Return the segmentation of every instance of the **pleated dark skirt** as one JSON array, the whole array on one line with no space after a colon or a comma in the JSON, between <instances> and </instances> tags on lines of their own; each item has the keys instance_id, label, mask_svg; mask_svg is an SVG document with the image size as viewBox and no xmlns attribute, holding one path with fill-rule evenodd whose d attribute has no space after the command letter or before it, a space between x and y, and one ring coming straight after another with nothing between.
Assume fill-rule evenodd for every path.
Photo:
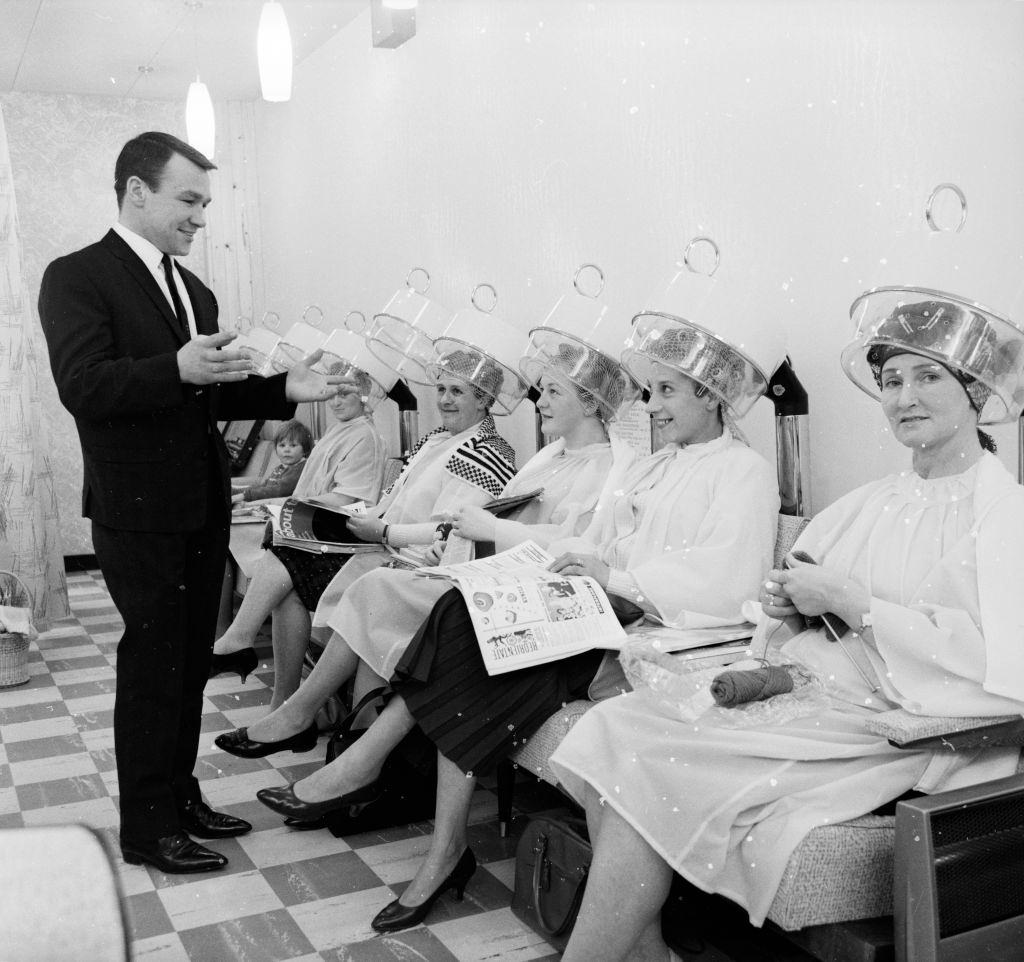
<instances>
[{"instance_id":1,"label":"pleated dark skirt","mask_svg":"<svg viewBox=\"0 0 1024 962\"><path fill-rule=\"evenodd\" d=\"M277 557L289 574L295 591L306 608L310 610L315 610L322 595L335 576L352 556L351 554L329 554L313 553L283 546L269 546L269 550Z\"/></svg>"},{"instance_id":2,"label":"pleated dark skirt","mask_svg":"<svg viewBox=\"0 0 1024 962\"><path fill-rule=\"evenodd\" d=\"M396 667L391 686L402 697L414 718L441 753L467 774L486 775L536 731L544 721L567 702L584 695L601 662L603 651L589 652L545 665L494 676L487 675L463 596L453 588L438 601Z\"/></svg>"}]
</instances>

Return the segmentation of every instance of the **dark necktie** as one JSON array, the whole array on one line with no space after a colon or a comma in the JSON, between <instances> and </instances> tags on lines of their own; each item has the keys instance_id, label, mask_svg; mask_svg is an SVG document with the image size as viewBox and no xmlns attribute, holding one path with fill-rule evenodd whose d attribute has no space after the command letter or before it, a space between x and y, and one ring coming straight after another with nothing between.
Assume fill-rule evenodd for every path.
<instances>
[{"instance_id":1,"label":"dark necktie","mask_svg":"<svg viewBox=\"0 0 1024 962\"><path fill-rule=\"evenodd\" d=\"M164 270L176 318L186 339L190 336L187 316L175 282L172 260L168 254L164 254L161 262Z\"/></svg>"}]
</instances>

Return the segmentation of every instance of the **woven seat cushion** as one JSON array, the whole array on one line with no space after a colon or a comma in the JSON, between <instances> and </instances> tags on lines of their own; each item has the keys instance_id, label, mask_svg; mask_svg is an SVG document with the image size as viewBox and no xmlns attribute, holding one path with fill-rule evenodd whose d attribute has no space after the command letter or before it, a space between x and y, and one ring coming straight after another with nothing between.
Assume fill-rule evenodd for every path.
<instances>
[{"instance_id":1,"label":"woven seat cushion","mask_svg":"<svg viewBox=\"0 0 1024 962\"><path fill-rule=\"evenodd\" d=\"M954 717L915 715L902 708L879 713L865 721L865 727L871 732L881 736L900 746L926 738L948 736L990 726L1008 725L1020 721L1020 716Z\"/></svg>"},{"instance_id":2,"label":"woven seat cushion","mask_svg":"<svg viewBox=\"0 0 1024 962\"><path fill-rule=\"evenodd\" d=\"M842 823L816 828L807 835L791 856L767 917L785 930L795 930L814 925L889 915L893 912L893 851L895 835L895 819L890 816L867 815Z\"/></svg>"},{"instance_id":3,"label":"woven seat cushion","mask_svg":"<svg viewBox=\"0 0 1024 962\"><path fill-rule=\"evenodd\" d=\"M557 785L557 780L547 762L555 750L580 717L597 703L586 700L578 700L569 703L563 708L547 719L541 727L527 740L526 744L511 756L511 761L518 766L526 768L538 777L553 785Z\"/></svg>"}]
</instances>

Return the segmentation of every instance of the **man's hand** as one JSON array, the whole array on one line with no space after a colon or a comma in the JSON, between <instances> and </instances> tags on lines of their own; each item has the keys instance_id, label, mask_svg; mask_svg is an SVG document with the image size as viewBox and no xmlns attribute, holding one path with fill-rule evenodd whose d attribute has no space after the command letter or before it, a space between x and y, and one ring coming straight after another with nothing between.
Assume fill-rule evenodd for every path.
<instances>
[{"instance_id":1,"label":"man's hand","mask_svg":"<svg viewBox=\"0 0 1024 962\"><path fill-rule=\"evenodd\" d=\"M181 383L202 385L245 380L251 371L251 362L236 351L221 350L238 336L233 332L220 332L212 335L198 335L187 342L176 354Z\"/></svg>"},{"instance_id":2,"label":"man's hand","mask_svg":"<svg viewBox=\"0 0 1024 962\"><path fill-rule=\"evenodd\" d=\"M285 387L286 397L291 402L306 402L326 400L338 393L337 385L341 384L344 379L341 375L326 375L314 370L313 366L322 358L323 350L317 350L293 366L288 372Z\"/></svg>"}]
</instances>

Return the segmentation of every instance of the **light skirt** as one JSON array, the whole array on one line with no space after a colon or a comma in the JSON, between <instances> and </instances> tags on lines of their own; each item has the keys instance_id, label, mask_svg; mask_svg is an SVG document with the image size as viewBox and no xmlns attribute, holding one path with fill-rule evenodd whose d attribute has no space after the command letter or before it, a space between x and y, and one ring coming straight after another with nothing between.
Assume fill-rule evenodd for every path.
<instances>
[{"instance_id":1,"label":"light skirt","mask_svg":"<svg viewBox=\"0 0 1024 962\"><path fill-rule=\"evenodd\" d=\"M362 575L348 585L326 622L378 676L386 680L390 678L398 661L437 602L453 585L447 580L426 578L404 569L378 568Z\"/></svg>"},{"instance_id":2,"label":"light skirt","mask_svg":"<svg viewBox=\"0 0 1024 962\"><path fill-rule=\"evenodd\" d=\"M638 832L675 871L704 891L721 894L743 906L755 926L763 923L792 852L812 828L861 816L913 788L927 767L932 753L898 750L863 728L867 709L843 705L780 725L741 729L681 721L652 691L640 690L602 702L583 716L551 758L551 766L568 792L583 805L588 784Z\"/></svg>"}]
</instances>

